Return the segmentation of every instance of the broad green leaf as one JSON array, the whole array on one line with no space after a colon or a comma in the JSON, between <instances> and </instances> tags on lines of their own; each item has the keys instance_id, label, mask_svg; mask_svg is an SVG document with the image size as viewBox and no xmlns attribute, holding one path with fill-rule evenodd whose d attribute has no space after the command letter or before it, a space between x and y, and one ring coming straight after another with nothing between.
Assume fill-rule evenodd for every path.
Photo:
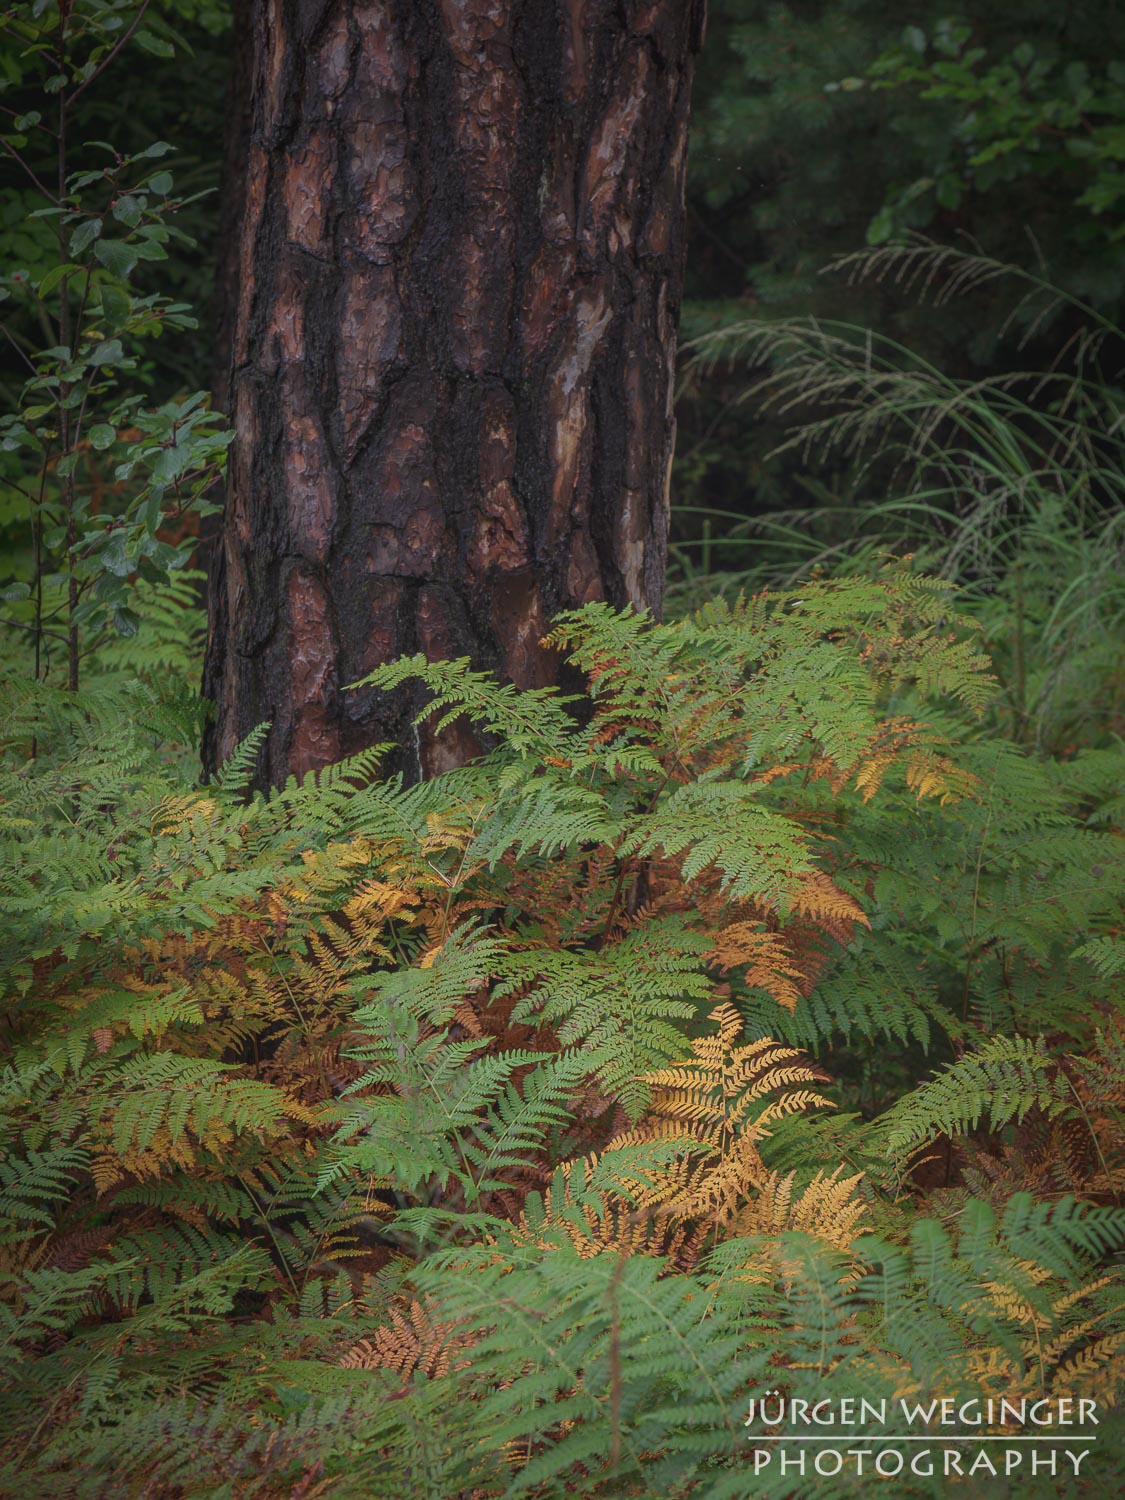
<instances>
[{"instance_id":1,"label":"broad green leaf","mask_svg":"<svg viewBox=\"0 0 1125 1500\"><path fill-rule=\"evenodd\" d=\"M73 257L80 255L93 242L99 237L103 226L102 218L93 218L85 221L77 226L71 236L68 247L68 253Z\"/></svg>"},{"instance_id":2,"label":"broad green leaf","mask_svg":"<svg viewBox=\"0 0 1125 1500\"><path fill-rule=\"evenodd\" d=\"M95 245L95 254L100 262L115 276L122 280L127 278L135 266L138 257L135 248L121 241L99 239Z\"/></svg>"}]
</instances>

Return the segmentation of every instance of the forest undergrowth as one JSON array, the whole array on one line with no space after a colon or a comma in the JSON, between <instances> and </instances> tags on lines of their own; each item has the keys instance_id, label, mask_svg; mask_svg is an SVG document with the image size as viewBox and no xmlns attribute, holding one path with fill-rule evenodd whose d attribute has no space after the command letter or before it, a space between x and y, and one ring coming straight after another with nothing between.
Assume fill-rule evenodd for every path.
<instances>
[{"instance_id":1,"label":"forest undergrowth","mask_svg":"<svg viewBox=\"0 0 1125 1500\"><path fill-rule=\"evenodd\" d=\"M28 1496L710 1496L842 1495L855 1475L783 1472L775 1432L746 1422L757 1397L889 1403L864 1444L895 1428L899 1399L1082 1398L1099 1403L1098 1443L1078 1477L1020 1475L1026 1493L1111 1493L1122 1462L1111 1414L1125 1368L1121 1266L1125 1041L1117 989L1122 963L1121 751L1110 745L1047 758L1001 732L987 659L947 585L888 562L876 577L813 581L657 625L595 605L559 621L553 640L585 676L593 711L584 724L552 689L520 693L458 663L397 662L378 670L365 692L422 679L438 716L468 715L491 750L477 763L414 786L380 775L376 750L265 796L249 792L254 739L206 786L193 771L201 704L167 669L134 674L110 660L78 693L6 676L0 806L5 1006L2 1104L3 1491ZM885 1494L946 1494L947 1477L906 1471ZM165 628L184 638L184 597L162 605Z\"/></svg>"}]
</instances>

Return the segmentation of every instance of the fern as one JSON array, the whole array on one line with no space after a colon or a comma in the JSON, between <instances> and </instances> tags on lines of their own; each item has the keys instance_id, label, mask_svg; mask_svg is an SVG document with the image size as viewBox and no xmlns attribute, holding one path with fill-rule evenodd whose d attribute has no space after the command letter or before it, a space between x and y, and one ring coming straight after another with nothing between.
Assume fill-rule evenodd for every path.
<instances>
[{"instance_id":1,"label":"fern","mask_svg":"<svg viewBox=\"0 0 1125 1500\"><path fill-rule=\"evenodd\" d=\"M896 1152L915 1146L939 1134L965 1134L977 1127L986 1114L995 1130L1012 1120L1019 1121L1034 1107L1052 1115L1067 1106L1069 1090L1043 1043L1024 1038L995 1037L898 1102L884 1118L889 1151Z\"/></svg>"},{"instance_id":2,"label":"fern","mask_svg":"<svg viewBox=\"0 0 1125 1500\"><path fill-rule=\"evenodd\" d=\"M1070 1381L1108 1401L1119 1391L1125 1323L1116 1271L1125 1079L1112 962L1122 884L1114 758L1102 752L1052 767L979 731L988 679L941 586L891 567L884 574L714 606L672 626L597 606L563 618L553 639L589 681L586 716L549 690L523 695L457 663L402 662L375 674L383 687L420 677L433 714L473 716L490 748L478 762L416 786L381 774L378 748L266 795L249 791L257 736L205 787L185 778L179 751L199 722L185 695L99 681L76 700L11 683L0 765L0 899L7 1023L0 1081L0 1278L3 1282L0 1487L95 1497L161 1483L180 1496L328 1487L333 1494L742 1495L747 1482L746 1392L773 1384L796 1396L997 1390ZM941 1135L950 1181L923 1193L915 1157ZM790 1495L776 1468L753 1480L764 1495Z\"/></svg>"}]
</instances>

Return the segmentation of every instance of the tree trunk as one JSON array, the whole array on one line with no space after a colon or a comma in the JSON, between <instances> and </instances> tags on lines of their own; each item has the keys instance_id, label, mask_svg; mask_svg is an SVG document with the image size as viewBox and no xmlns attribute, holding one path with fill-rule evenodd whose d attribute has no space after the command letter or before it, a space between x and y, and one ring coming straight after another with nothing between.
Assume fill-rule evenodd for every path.
<instances>
[{"instance_id":1,"label":"tree trunk","mask_svg":"<svg viewBox=\"0 0 1125 1500\"><path fill-rule=\"evenodd\" d=\"M660 611L666 550L675 341L682 280L684 174L693 54L701 39L704 0L253 0L253 104L231 400L235 426L221 564L213 594L205 689L218 706L204 756L215 767L257 723L271 721L259 773L269 783L324 765L378 741L394 741L408 775L430 775L475 753L469 732L413 730L414 699L345 688L384 660L420 650L432 658L465 656L523 687L550 682L559 669L538 643L555 611L598 599Z\"/></svg>"}]
</instances>

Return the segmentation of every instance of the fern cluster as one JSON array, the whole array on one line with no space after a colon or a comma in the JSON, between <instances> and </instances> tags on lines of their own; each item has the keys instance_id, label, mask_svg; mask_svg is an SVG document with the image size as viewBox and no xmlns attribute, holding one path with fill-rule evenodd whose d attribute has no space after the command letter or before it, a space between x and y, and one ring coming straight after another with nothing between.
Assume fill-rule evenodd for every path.
<instances>
[{"instance_id":1,"label":"fern cluster","mask_svg":"<svg viewBox=\"0 0 1125 1500\"><path fill-rule=\"evenodd\" d=\"M1110 1408L1125 1374L1120 1248L1125 1042L1114 997L1123 874L1114 760L1104 751L1050 766L980 730L990 678L944 587L890 565L878 579L823 583L710 608L670 626L592 605L559 621L552 641L589 684L585 712L548 689L521 693L459 663L393 662L367 681L382 690L421 678L436 722L467 714L495 747L475 763L416 786L380 774L377 750L268 795L250 794L253 737L211 785L193 786L172 746L195 740L198 704L132 681L73 694L5 680L0 812L4 1058L0 1077L1 1491L28 1496L638 1496L791 1496L794 1479L752 1457L776 1437L746 1430L748 1401L767 1386L797 1397L1084 1395ZM844 1494L850 1478L809 1474L800 1494ZM907 1475L887 1495L943 1492Z\"/></svg>"}]
</instances>

